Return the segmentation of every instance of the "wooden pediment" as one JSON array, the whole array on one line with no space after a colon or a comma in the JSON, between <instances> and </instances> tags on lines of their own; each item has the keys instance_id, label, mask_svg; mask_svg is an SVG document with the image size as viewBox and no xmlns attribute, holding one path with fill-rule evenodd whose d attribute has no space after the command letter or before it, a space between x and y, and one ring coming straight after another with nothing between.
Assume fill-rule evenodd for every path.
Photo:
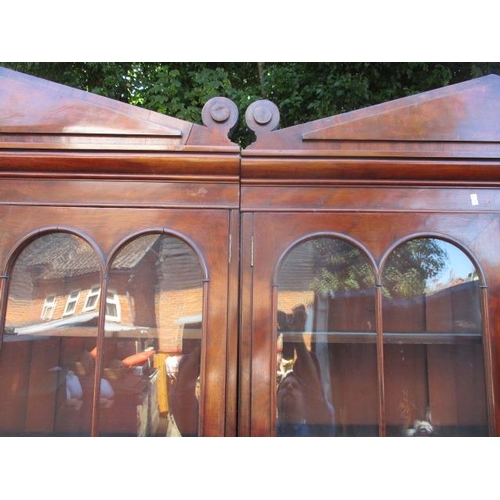
<instances>
[{"instance_id":1,"label":"wooden pediment","mask_svg":"<svg viewBox=\"0 0 500 500\"><path fill-rule=\"evenodd\" d=\"M148 150L159 151L177 150L192 146L228 147L232 144L227 135L236 122L238 113L235 104L224 98L215 98L207 103L202 116L204 125L198 125L90 93L0 67L0 149L33 149Z\"/></svg>"},{"instance_id":2,"label":"wooden pediment","mask_svg":"<svg viewBox=\"0 0 500 500\"><path fill-rule=\"evenodd\" d=\"M303 140L363 140L465 142L495 142L500 140L500 77L492 75L486 77L446 88L428 92L372 107L365 110L347 114L333 119L323 127L303 134Z\"/></svg>"},{"instance_id":3,"label":"wooden pediment","mask_svg":"<svg viewBox=\"0 0 500 500\"><path fill-rule=\"evenodd\" d=\"M317 151L343 156L406 156L410 155L435 157L443 154L447 156L498 156L500 140L500 76L492 75L480 78L335 116L280 130L270 130L270 123L278 124L279 118L270 118L272 114L276 115L277 109L269 102L254 103L253 113L247 113L247 121L258 139L249 147L248 151L274 149L293 151Z\"/></svg>"}]
</instances>

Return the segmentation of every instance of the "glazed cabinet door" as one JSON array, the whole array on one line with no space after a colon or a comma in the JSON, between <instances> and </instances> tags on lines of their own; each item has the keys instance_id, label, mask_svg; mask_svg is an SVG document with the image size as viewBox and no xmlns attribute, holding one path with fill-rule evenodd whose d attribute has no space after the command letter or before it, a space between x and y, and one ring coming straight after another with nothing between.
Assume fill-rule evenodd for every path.
<instances>
[{"instance_id":1,"label":"glazed cabinet door","mask_svg":"<svg viewBox=\"0 0 500 500\"><path fill-rule=\"evenodd\" d=\"M494 378L496 360L498 302L500 281L498 276L500 235L499 219L496 213L376 213L372 212L316 213L244 213L242 225L242 333L240 377L241 433L262 436L483 436L497 435Z\"/></svg>"},{"instance_id":2,"label":"glazed cabinet door","mask_svg":"<svg viewBox=\"0 0 500 500\"><path fill-rule=\"evenodd\" d=\"M218 210L46 207L2 207L0 211L1 302L2 340L0 354L0 434L10 436L219 436L235 433L235 398L230 394L235 382L228 373L228 367L235 362L235 303L231 302L229 292L237 282L237 261L231 261L231 255L237 255L237 217L229 210Z\"/></svg>"}]
</instances>

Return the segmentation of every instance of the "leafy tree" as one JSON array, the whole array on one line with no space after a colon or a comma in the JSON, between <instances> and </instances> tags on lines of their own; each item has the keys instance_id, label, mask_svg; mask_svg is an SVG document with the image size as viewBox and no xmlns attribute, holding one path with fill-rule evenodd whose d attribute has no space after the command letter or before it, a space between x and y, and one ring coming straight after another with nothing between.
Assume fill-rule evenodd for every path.
<instances>
[{"instance_id":1,"label":"leafy tree","mask_svg":"<svg viewBox=\"0 0 500 500\"><path fill-rule=\"evenodd\" d=\"M383 291L385 296L393 298L398 297L411 297L421 295L425 293L428 281L438 275L446 265L449 257L443 247L438 244L438 240L427 238L415 238L396 248L391 254L386 264L383 276Z\"/></svg>"},{"instance_id":2,"label":"leafy tree","mask_svg":"<svg viewBox=\"0 0 500 500\"><path fill-rule=\"evenodd\" d=\"M337 292L356 290L365 290L375 286L375 280L373 268L364 254L357 248L349 243L337 238L319 238L312 241L312 248L313 276L310 287L315 292L322 295ZM385 266L382 281L384 295L389 298L418 296L424 294L428 280L438 275L444 268L448 260L447 252L439 245L438 240L430 238L417 238L407 242L393 250Z\"/></svg>"},{"instance_id":3,"label":"leafy tree","mask_svg":"<svg viewBox=\"0 0 500 500\"><path fill-rule=\"evenodd\" d=\"M314 276L311 283L311 289L321 295L329 294L333 292L368 289L375 286L375 279L373 269L365 255L356 247L338 238L320 238L312 240L312 246L313 252L312 256Z\"/></svg>"}]
</instances>

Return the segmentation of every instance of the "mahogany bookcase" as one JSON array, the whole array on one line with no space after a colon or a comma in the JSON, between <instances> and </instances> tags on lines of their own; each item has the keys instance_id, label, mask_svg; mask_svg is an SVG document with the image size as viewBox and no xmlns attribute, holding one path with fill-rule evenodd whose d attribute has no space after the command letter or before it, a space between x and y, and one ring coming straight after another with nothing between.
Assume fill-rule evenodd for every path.
<instances>
[{"instance_id":1,"label":"mahogany bookcase","mask_svg":"<svg viewBox=\"0 0 500 500\"><path fill-rule=\"evenodd\" d=\"M238 121L238 107L224 96L208 100L202 111L202 124L194 124L9 70L0 69L0 435L125 435L267 436L286 435L371 436L498 436L498 320L500 316L500 77L494 75L280 130L278 107L266 100L253 102L246 111L246 123L256 140L243 150L228 137ZM297 382L299 399L288 387Z\"/></svg>"}]
</instances>

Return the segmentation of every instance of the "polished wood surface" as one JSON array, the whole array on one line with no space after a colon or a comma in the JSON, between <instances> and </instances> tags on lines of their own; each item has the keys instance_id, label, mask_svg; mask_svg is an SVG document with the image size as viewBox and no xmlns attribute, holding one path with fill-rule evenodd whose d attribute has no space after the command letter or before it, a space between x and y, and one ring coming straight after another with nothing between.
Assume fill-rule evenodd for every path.
<instances>
[{"instance_id":1,"label":"polished wood surface","mask_svg":"<svg viewBox=\"0 0 500 500\"><path fill-rule=\"evenodd\" d=\"M221 149L237 150L236 146L229 141L228 134L237 121L237 108L228 98L216 97L207 102L202 114L204 126L198 125L136 107L107 98L23 74L0 67L0 99L2 103L0 114L0 148L44 149L115 150L162 151L189 148L214 150Z\"/></svg>"},{"instance_id":2,"label":"polished wood surface","mask_svg":"<svg viewBox=\"0 0 500 500\"><path fill-rule=\"evenodd\" d=\"M500 126L498 110L500 99L500 76L488 76L483 78L360 110L283 129L278 129L279 111L269 100L252 103L246 114L247 124L255 133L255 142L241 152L242 271L241 373L240 398L243 417L240 421L240 432L245 435L275 435L276 391L271 388L275 380L277 284L276 279L279 266L287 252L305 239L325 235L346 239L360 245L378 269L392 248L409 238L428 235L450 241L472 256L484 280L482 291L483 324L482 351L486 383L486 404L490 435L498 435L499 358L498 327L500 281L497 270L500 263L497 254L499 239ZM391 359L382 341L383 325L378 325L378 350L379 432L385 436L387 427L394 419L388 409L401 388L387 384L382 369ZM442 396L444 405L453 403ZM384 342L392 342L389 334ZM395 338L395 346L403 339Z\"/></svg>"},{"instance_id":3,"label":"polished wood surface","mask_svg":"<svg viewBox=\"0 0 500 500\"><path fill-rule=\"evenodd\" d=\"M239 185L239 147L227 137L239 118L237 108L229 99L217 97L206 103L202 115L203 125L197 125L53 83L0 68L0 246L1 302L0 323L4 325L8 293L7 286L16 258L29 243L42 235L61 231L76 234L90 243L99 259L102 277L110 272L107 268L124 243L142 234L154 233L172 235L186 241L199 255L206 273L204 281L204 338L201 362L202 393L200 399L199 433L205 436L236 435L236 388L238 311ZM116 419L103 412L99 423L98 400L94 390L94 410L87 414L86 429L92 417L92 434L120 432ZM104 324L99 325L98 346L103 346ZM8 356L13 344L9 341L9 348L2 349L2 356ZM130 416L133 420L136 410L132 403ZM36 432L31 423L24 432Z\"/></svg>"},{"instance_id":4,"label":"polished wood surface","mask_svg":"<svg viewBox=\"0 0 500 500\"><path fill-rule=\"evenodd\" d=\"M416 235L433 235L446 238L472 253L478 261L487 283L487 301L489 305L490 319L484 326L485 343L496 344L497 321L491 319L500 314L496 298L500 285L496 270L496 249L500 243L499 215L493 213L485 214L456 213L425 215L418 213L373 213L373 211L335 213L280 213L272 212L243 215L243 241L253 240L254 255L243 259L243 290L252 289L243 298L243 309L250 311L245 319L242 331L242 347L251 361L251 379L242 381L243 400L250 398L252 417L249 432L255 435L273 434L274 418L271 410L274 396L269 389L274 380L273 357L268 354L275 351L273 318L277 305L274 296L277 270L284 254L303 238L324 235L348 238L361 246L379 267L394 245ZM397 337L395 343L414 341L408 335ZM493 411L494 395L490 392L490 410ZM385 342L393 342L391 335L387 335ZM488 372L495 371L496 367L489 365ZM440 337L439 343L448 342L446 338ZM426 338L425 343L433 343L432 339ZM417 342L425 341L417 337ZM368 340L361 339L362 344Z\"/></svg>"},{"instance_id":5,"label":"polished wood surface","mask_svg":"<svg viewBox=\"0 0 500 500\"><path fill-rule=\"evenodd\" d=\"M489 435L499 435L500 355L498 320L500 316L500 190L500 77L490 76L345 114L281 129L277 105L265 100L252 103L245 113L247 125L255 134L255 141L243 151L228 138L239 117L235 104L222 96L210 100L203 109L201 126L0 68L0 325L4 326L12 269L23 248L39 236L58 231L73 233L89 242L98 257L104 287L111 261L127 241L148 233L171 234L189 242L206 269L199 434L206 436L271 436L276 434L276 341L279 268L286 256L299 242L322 235L350 241L366 253L378 280L375 307L381 314L380 270L393 249L414 236L440 238L456 246L476 264L481 286L482 337L468 335L478 366L483 362L487 393L476 402L486 408ZM381 436L394 424L399 392L406 388L386 379L384 368L392 358L397 366L396 351L401 342L411 340L409 350L416 364L427 358L435 375L430 384L434 395L440 394L435 381L455 369L450 359L438 369L442 345L458 343L458 336L432 337L430 344L442 343L427 356L423 349L429 342L417 333L404 337L395 331L384 340L382 320L373 332L356 337L367 360L355 378L343 382L341 372L349 373L357 361L349 344L354 337L341 332L331 342L341 346L335 356L339 369L330 375L347 392L364 386L363 376L377 372L374 391L366 401L352 400L355 421L376 420ZM447 417L460 395L449 387L450 397L440 399L437 412ZM99 435L99 424L112 431L113 418L100 422L97 409L85 417L92 420L93 435ZM31 430L51 419L50 407L44 408L46 419L37 423L30 405L26 420ZM400 367L406 380L420 372ZM5 356L15 348L4 342L0 352ZM104 342L103 320L98 331L99 346ZM17 353L23 367L29 353ZM34 378L36 365L24 375ZM413 390L422 390L416 381ZM93 403L98 404L96 388Z\"/></svg>"},{"instance_id":6,"label":"polished wood surface","mask_svg":"<svg viewBox=\"0 0 500 500\"><path fill-rule=\"evenodd\" d=\"M304 156L324 155L330 157L414 157L450 158L454 157L493 158L498 155L500 132L498 120L500 89L500 75L490 75L484 77L366 108L280 130L273 130L279 122L279 111L270 101L259 101L251 105L251 116L246 115L248 125L256 134L257 140L245 151L245 155L259 156L260 152L266 155L282 156L282 151L288 151L287 155Z\"/></svg>"}]
</instances>

